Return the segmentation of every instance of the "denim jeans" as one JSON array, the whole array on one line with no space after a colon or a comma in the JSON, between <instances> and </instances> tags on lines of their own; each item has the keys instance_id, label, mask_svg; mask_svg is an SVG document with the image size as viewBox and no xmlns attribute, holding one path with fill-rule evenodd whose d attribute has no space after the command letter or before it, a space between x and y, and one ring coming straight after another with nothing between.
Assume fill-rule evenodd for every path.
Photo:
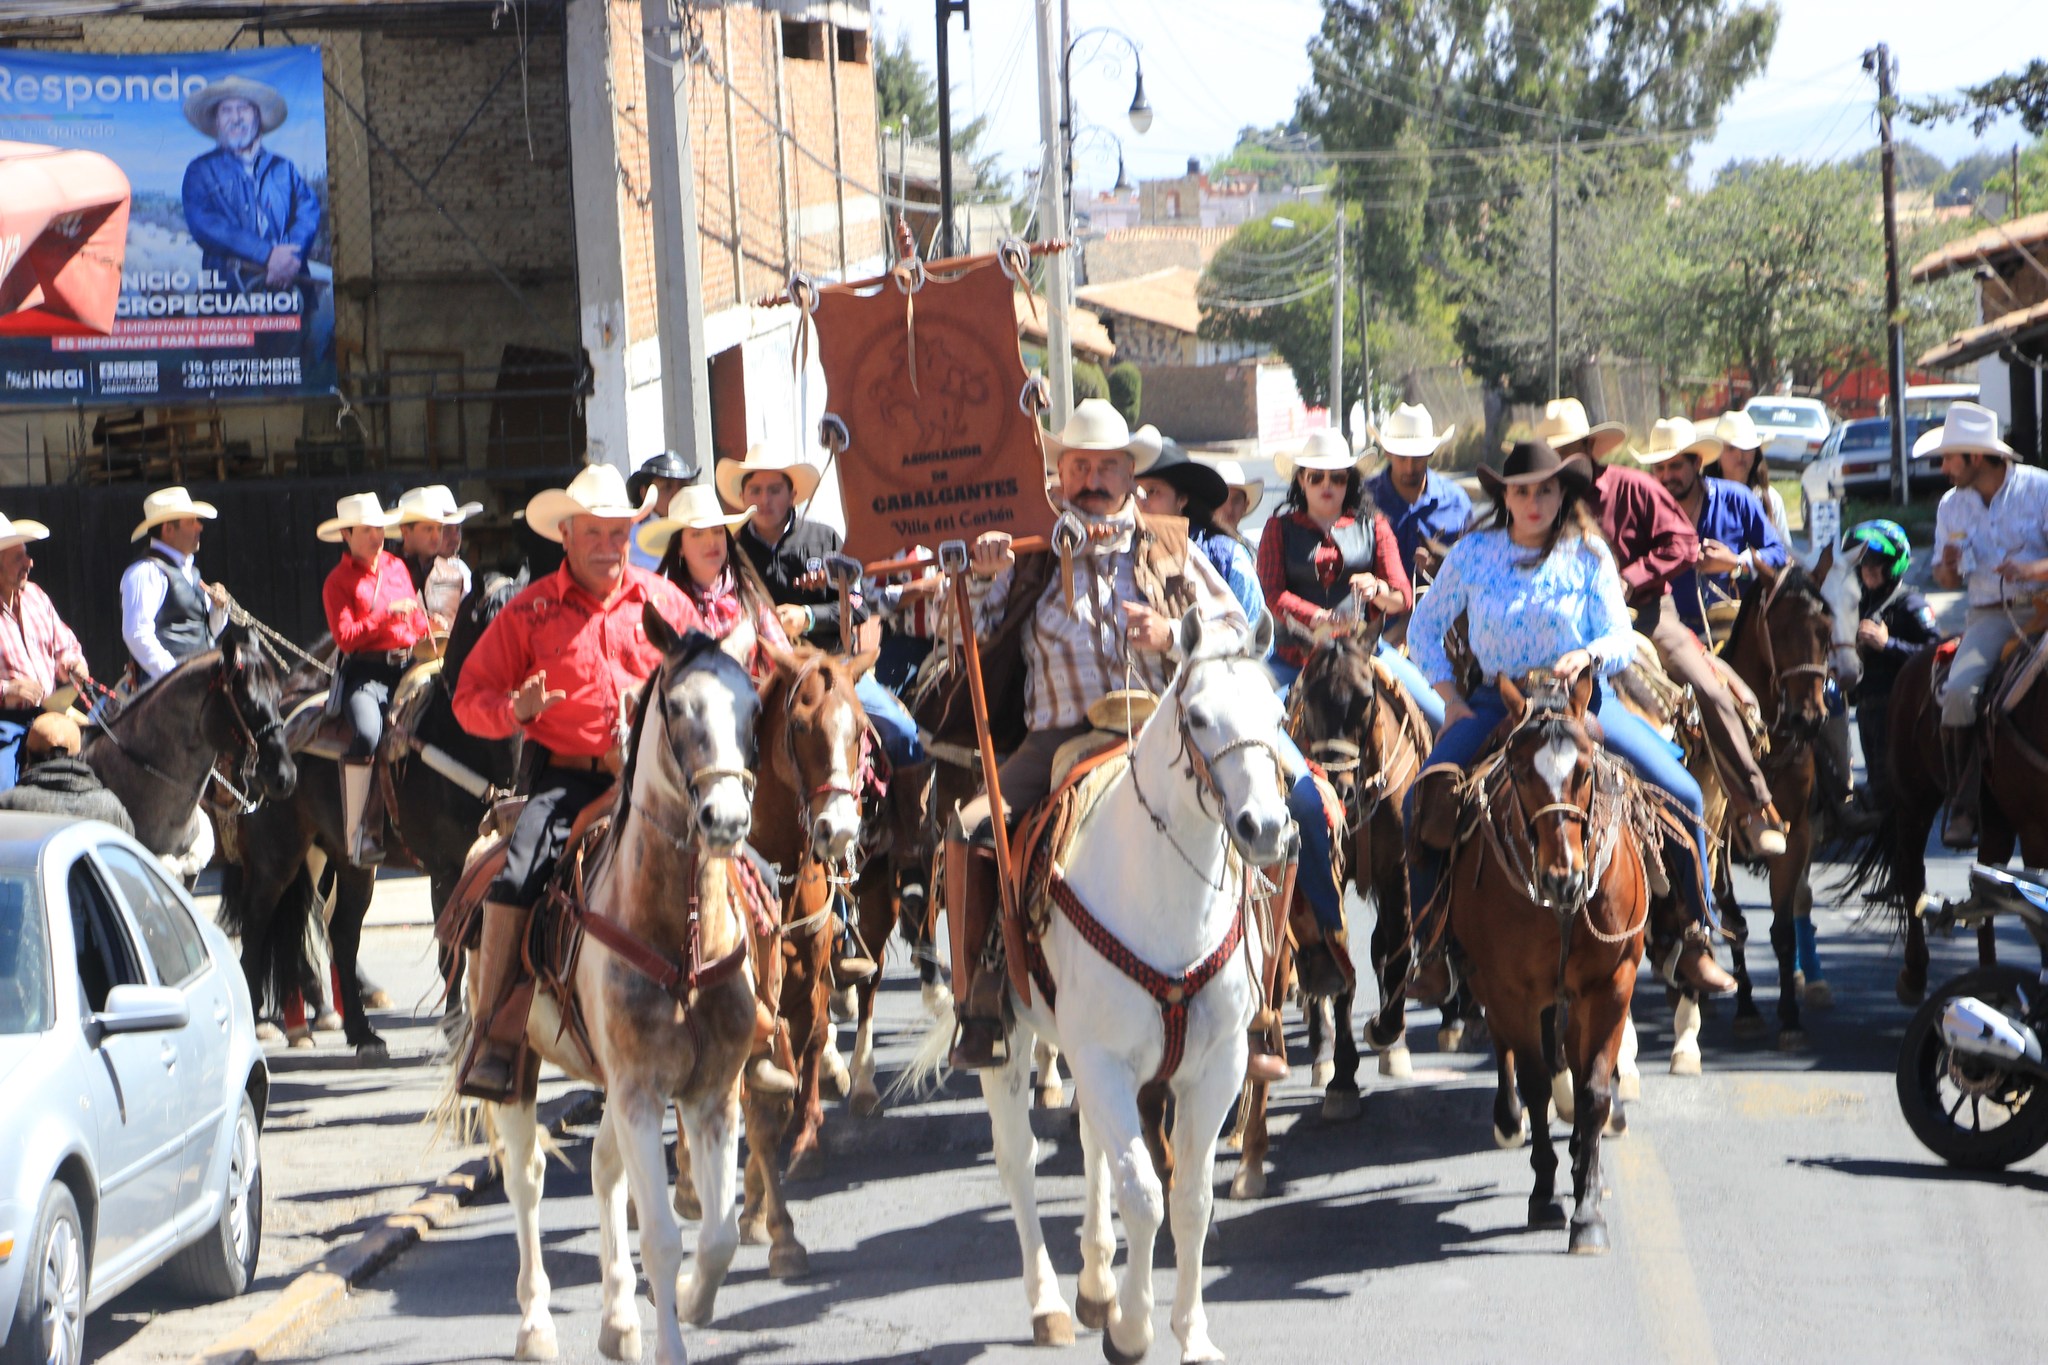
<instances>
[{"instance_id":1,"label":"denim jeans","mask_svg":"<svg viewBox=\"0 0 2048 1365\"><path fill-rule=\"evenodd\" d=\"M871 671L862 675L856 686L856 694L878 735L884 752L892 768L898 770L925 762L926 756L919 740L916 726L900 699L886 688Z\"/></svg>"}]
</instances>

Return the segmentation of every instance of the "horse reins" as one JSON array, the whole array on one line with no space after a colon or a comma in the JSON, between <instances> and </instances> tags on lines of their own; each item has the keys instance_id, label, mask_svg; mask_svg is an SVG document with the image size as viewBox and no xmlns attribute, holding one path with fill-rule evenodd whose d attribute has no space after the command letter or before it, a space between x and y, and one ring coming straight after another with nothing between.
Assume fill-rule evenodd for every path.
<instances>
[{"instance_id":1,"label":"horse reins","mask_svg":"<svg viewBox=\"0 0 2048 1365\"><path fill-rule=\"evenodd\" d=\"M1270 741L1254 736L1244 736L1225 745L1213 755L1205 754L1193 741L1184 707L1180 706L1177 694L1184 690L1184 683L1196 668L1231 661L1221 657L1195 661L1183 667L1162 702L1172 700L1176 708L1177 741L1184 760L1183 771L1197 783L1197 800L1208 811L1207 798L1213 797L1219 809L1224 799L1212 765L1233 753L1250 749L1262 749L1273 757L1277 771L1280 767L1278 751ZM1128 770L1137 802L1155 828L1187 866L1220 894L1225 888L1227 869L1212 880L1182 847L1163 817L1155 810L1140 786L1135 750ZM1219 836L1227 843L1229 835L1218 816Z\"/></svg>"},{"instance_id":2,"label":"horse reins","mask_svg":"<svg viewBox=\"0 0 2048 1365\"><path fill-rule=\"evenodd\" d=\"M208 685L208 695L222 695L243 742L243 751L235 765L243 782L252 785L250 774L260 754L260 740L276 732L284 724L281 717L270 720L259 729L251 729L230 679L230 673L241 673L241 667L223 650ZM183 781L166 773L125 744L113 726L128 713L123 707L100 723L100 731L129 761L146 773L174 788L183 788ZM242 814L252 813L261 805L261 797L250 797L223 774L217 762L208 766L206 777L201 779L202 790L207 781L218 782L236 801Z\"/></svg>"}]
</instances>

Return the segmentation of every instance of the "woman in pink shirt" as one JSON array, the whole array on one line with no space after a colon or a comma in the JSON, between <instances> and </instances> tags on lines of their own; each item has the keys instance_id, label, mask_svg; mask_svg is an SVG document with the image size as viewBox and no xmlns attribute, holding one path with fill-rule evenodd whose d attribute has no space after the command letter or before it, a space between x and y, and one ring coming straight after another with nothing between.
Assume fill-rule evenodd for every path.
<instances>
[{"instance_id":1,"label":"woman in pink shirt","mask_svg":"<svg viewBox=\"0 0 2048 1365\"><path fill-rule=\"evenodd\" d=\"M394 516L383 509L374 493L345 496L337 502L337 515L318 526L319 540L342 543L346 551L325 582L322 595L325 615L339 655L333 686L339 697L335 706L349 716L354 736L340 764L343 802L351 861L364 868L382 863L382 810L370 811L372 762L383 733L385 709L414 644L427 630L427 620L403 561L385 551L385 531Z\"/></svg>"}]
</instances>

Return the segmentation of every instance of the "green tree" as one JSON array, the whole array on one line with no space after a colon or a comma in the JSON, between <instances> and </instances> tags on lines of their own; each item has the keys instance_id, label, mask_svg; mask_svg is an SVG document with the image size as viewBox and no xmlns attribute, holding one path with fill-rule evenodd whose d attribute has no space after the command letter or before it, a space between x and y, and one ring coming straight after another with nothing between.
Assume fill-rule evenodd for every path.
<instances>
[{"instance_id":1,"label":"green tree","mask_svg":"<svg viewBox=\"0 0 2048 1365\"><path fill-rule=\"evenodd\" d=\"M1202 313L1200 336L1214 340L1258 343L1271 349L1290 365L1305 402L1313 406L1328 405L1330 381L1329 366L1335 211L1329 204L1291 203L1264 218L1247 223L1228 239L1205 270L1197 291ZM1344 408L1361 393L1356 326L1346 325ZM1357 319L1358 295L1354 277L1346 281L1347 319ZM1354 223L1346 241L1359 237Z\"/></svg>"},{"instance_id":2,"label":"green tree","mask_svg":"<svg viewBox=\"0 0 2048 1365\"><path fill-rule=\"evenodd\" d=\"M1093 362L1076 360L1072 373L1072 400L1077 404L1086 399L1107 399L1110 395L1110 389L1102 368Z\"/></svg>"},{"instance_id":3,"label":"green tree","mask_svg":"<svg viewBox=\"0 0 2048 1365\"><path fill-rule=\"evenodd\" d=\"M932 77L912 52L907 34L898 33L893 44L886 41L877 42L873 48L873 69L876 91L877 115L881 127L892 131L901 130L917 140L937 135L938 115L935 85Z\"/></svg>"},{"instance_id":4,"label":"green tree","mask_svg":"<svg viewBox=\"0 0 2048 1365\"><path fill-rule=\"evenodd\" d=\"M1963 88L1956 96L1904 101L1900 108L1909 120L1924 126L1969 117L1974 131L1981 134L2001 116L2015 115L2029 134L2048 133L2048 60L2034 58L2025 68L2004 74L1982 84Z\"/></svg>"},{"instance_id":5,"label":"green tree","mask_svg":"<svg viewBox=\"0 0 2048 1365\"><path fill-rule=\"evenodd\" d=\"M1328 165L1318 156L1319 140L1301 129L1297 120L1262 128L1247 126L1240 129L1233 151L1210 166L1210 177L1255 176L1260 190L1270 192L1319 183L1331 177Z\"/></svg>"},{"instance_id":6,"label":"green tree","mask_svg":"<svg viewBox=\"0 0 2048 1365\"><path fill-rule=\"evenodd\" d=\"M1112 366L1107 375L1107 393L1109 401L1125 419L1127 423L1134 426L1139 423L1142 409L1142 373L1134 363L1125 361Z\"/></svg>"}]
</instances>

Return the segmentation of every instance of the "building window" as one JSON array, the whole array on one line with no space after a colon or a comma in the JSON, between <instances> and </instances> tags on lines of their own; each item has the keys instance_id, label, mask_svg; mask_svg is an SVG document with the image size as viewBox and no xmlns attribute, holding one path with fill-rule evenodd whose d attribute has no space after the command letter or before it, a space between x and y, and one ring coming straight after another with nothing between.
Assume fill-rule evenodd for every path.
<instances>
[{"instance_id":1,"label":"building window","mask_svg":"<svg viewBox=\"0 0 2048 1365\"><path fill-rule=\"evenodd\" d=\"M837 30L838 60L843 63L868 64L870 35L860 30L842 28Z\"/></svg>"},{"instance_id":2,"label":"building window","mask_svg":"<svg viewBox=\"0 0 2048 1365\"><path fill-rule=\"evenodd\" d=\"M1181 200L1178 191L1171 191L1166 194L1167 210L1167 217L1172 218L1177 218L1181 216Z\"/></svg>"},{"instance_id":3,"label":"building window","mask_svg":"<svg viewBox=\"0 0 2048 1365\"><path fill-rule=\"evenodd\" d=\"M781 22L783 55L790 59L820 61L825 59L825 24L821 22L801 22L785 20Z\"/></svg>"}]
</instances>

